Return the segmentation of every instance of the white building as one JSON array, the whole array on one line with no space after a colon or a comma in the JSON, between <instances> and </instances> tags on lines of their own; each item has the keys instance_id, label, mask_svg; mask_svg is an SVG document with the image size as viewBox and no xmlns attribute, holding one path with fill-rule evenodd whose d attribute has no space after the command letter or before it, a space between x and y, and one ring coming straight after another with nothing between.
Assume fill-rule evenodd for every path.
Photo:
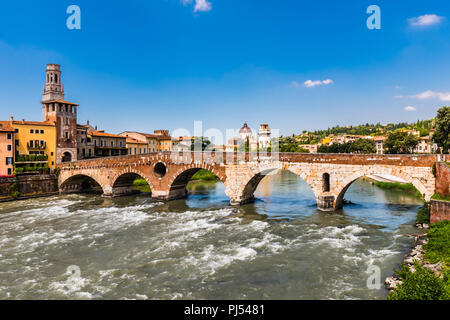
<instances>
[{"instance_id":1,"label":"white building","mask_svg":"<svg viewBox=\"0 0 450 320\"><path fill-rule=\"evenodd\" d=\"M228 143L226 147L226 151L233 151L239 149L239 147L244 145L248 142L250 151L255 152L259 149L264 149L270 147L271 137L271 132L268 124L266 123L261 124L258 131L258 133L255 137L254 133L247 123L245 123L238 132L239 136L228 140Z\"/></svg>"}]
</instances>

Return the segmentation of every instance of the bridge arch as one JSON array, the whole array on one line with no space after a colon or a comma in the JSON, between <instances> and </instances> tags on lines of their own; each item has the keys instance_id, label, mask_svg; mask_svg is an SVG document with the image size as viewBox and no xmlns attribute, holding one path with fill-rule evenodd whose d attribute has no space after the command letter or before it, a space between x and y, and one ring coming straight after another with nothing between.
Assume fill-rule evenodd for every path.
<instances>
[{"instance_id":1,"label":"bridge arch","mask_svg":"<svg viewBox=\"0 0 450 320\"><path fill-rule=\"evenodd\" d=\"M338 209L342 208L343 204L344 196L346 192L353 182L360 178L365 176L376 175L382 174L389 175L399 178L413 185L419 191L426 201L429 201L433 194L429 191L425 185L420 179L413 177L405 172L401 170L397 169L389 169L383 168L383 170L374 169L367 172L358 172L342 178L341 182L337 184L336 189L334 193L335 199L335 203L334 208Z\"/></svg>"},{"instance_id":2,"label":"bridge arch","mask_svg":"<svg viewBox=\"0 0 450 320\"><path fill-rule=\"evenodd\" d=\"M68 177L61 181L59 189L61 193L86 193L95 191L104 192L105 188L104 184L101 183L101 180L94 176L87 174L76 174Z\"/></svg>"},{"instance_id":3,"label":"bridge arch","mask_svg":"<svg viewBox=\"0 0 450 320\"><path fill-rule=\"evenodd\" d=\"M149 186L151 191L155 190L154 189L154 185L147 175L141 171L133 168L129 168L122 170L115 174L111 180L112 190L112 196L119 196L123 195L132 194L133 192L132 187L133 189L133 183L136 179L141 178L145 180Z\"/></svg>"},{"instance_id":4,"label":"bridge arch","mask_svg":"<svg viewBox=\"0 0 450 320\"><path fill-rule=\"evenodd\" d=\"M308 175L307 175L305 171L293 166L287 165L282 165L279 163L275 163L255 167L247 176L240 185L236 196L232 198L231 204L243 204L248 203L254 201L255 197L254 194L258 187L261 181L267 176L273 173L275 173L281 170L290 172L294 174L303 180L310 188L316 199L320 193L315 184L313 179Z\"/></svg>"},{"instance_id":5,"label":"bridge arch","mask_svg":"<svg viewBox=\"0 0 450 320\"><path fill-rule=\"evenodd\" d=\"M179 168L176 172L172 173L168 183L169 187L169 191L168 198L170 200L182 198L186 197L188 193L186 188L188 183L194 175L196 173L200 170L203 169L213 173L218 177L221 182L225 184L226 180L226 176L219 172L213 167L207 164L201 163L203 164L197 164L187 165Z\"/></svg>"}]
</instances>

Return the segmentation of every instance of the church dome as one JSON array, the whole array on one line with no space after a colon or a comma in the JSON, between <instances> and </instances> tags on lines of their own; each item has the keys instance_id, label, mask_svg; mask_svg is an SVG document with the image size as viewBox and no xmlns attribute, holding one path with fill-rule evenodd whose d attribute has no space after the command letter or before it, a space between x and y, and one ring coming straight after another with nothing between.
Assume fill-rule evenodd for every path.
<instances>
[{"instance_id":1,"label":"church dome","mask_svg":"<svg viewBox=\"0 0 450 320\"><path fill-rule=\"evenodd\" d=\"M240 135L241 134L244 133L251 133L251 129L248 127L247 123L244 123L243 127L239 130Z\"/></svg>"}]
</instances>

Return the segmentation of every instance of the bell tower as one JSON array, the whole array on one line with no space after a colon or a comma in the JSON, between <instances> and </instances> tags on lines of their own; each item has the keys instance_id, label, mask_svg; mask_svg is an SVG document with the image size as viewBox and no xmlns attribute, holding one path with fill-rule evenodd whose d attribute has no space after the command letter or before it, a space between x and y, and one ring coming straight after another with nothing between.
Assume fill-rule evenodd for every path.
<instances>
[{"instance_id":1,"label":"bell tower","mask_svg":"<svg viewBox=\"0 0 450 320\"><path fill-rule=\"evenodd\" d=\"M64 89L62 85L61 76L60 65L56 64L47 64L46 71L46 82L44 86L43 93L43 101L50 100L64 100Z\"/></svg>"},{"instance_id":2,"label":"bell tower","mask_svg":"<svg viewBox=\"0 0 450 320\"><path fill-rule=\"evenodd\" d=\"M60 65L56 64L47 64L46 71L46 80L43 91L42 109L43 119L44 122L55 124L57 137L56 152L56 161L57 163L77 160L77 111L78 105L64 100L64 90L62 83Z\"/></svg>"}]
</instances>

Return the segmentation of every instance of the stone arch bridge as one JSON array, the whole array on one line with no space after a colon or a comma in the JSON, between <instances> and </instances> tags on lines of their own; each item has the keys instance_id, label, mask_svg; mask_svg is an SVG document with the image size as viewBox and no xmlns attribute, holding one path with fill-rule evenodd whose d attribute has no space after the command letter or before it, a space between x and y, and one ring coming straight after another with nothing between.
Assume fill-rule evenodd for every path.
<instances>
[{"instance_id":1,"label":"stone arch bridge","mask_svg":"<svg viewBox=\"0 0 450 320\"><path fill-rule=\"evenodd\" d=\"M240 205L254 200L254 193L259 183L267 174L281 169L288 170L298 175L309 184L317 200L318 209L331 212L342 207L345 192L354 181L363 176L382 174L395 176L413 184L428 202L435 191L435 178L431 169L438 157L434 155L376 155L275 153L269 154L221 152L173 152L169 153L156 153L93 159L60 164L59 185L61 193L83 192L90 190L95 186L102 189L104 196L120 196L132 193L132 182L139 177L145 179L151 188L153 200L169 200L187 197L186 184L199 169L205 169L214 173L225 185L225 191L232 205Z\"/></svg>"}]
</instances>

